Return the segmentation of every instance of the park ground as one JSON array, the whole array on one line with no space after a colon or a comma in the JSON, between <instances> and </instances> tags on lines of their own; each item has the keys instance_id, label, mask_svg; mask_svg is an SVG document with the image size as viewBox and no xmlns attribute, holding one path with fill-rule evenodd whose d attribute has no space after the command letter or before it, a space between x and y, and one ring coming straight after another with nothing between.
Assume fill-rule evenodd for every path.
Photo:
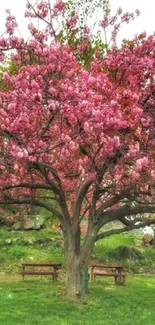
<instances>
[{"instance_id":1,"label":"park ground","mask_svg":"<svg viewBox=\"0 0 155 325\"><path fill-rule=\"evenodd\" d=\"M28 280L23 283L20 279L16 279L8 281L0 281L0 324L11 325L84 325L130 325L132 321L133 325L155 325L154 314L155 290L155 277L129 276L127 280L126 286L120 287L115 287L112 280L99 280L94 284L90 286L89 291L85 298L75 302L68 301L63 294L64 283L60 283L54 284L46 278L42 282L38 279L34 280Z\"/></svg>"},{"instance_id":2,"label":"park ground","mask_svg":"<svg viewBox=\"0 0 155 325\"><path fill-rule=\"evenodd\" d=\"M0 232L0 317L0 324L9 325L112 325L127 325L132 323L134 325L154 325L155 279L155 249L151 247L143 247L140 237L130 234L118 235L96 243L91 261L107 262L108 263L115 261L123 263L128 274L125 286L115 286L113 278L100 278L88 286L88 291L85 297L76 301L70 301L66 298L64 293L65 285L65 259L64 259L62 238L60 233L55 233L51 230L44 230L36 232L32 231L26 232L15 232L2 229ZM20 266L23 261L33 261L37 262L50 261L62 262L63 266L58 283L53 283L49 277L43 277L42 282L40 277L27 278L23 282L20 275Z\"/></svg>"}]
</instances>

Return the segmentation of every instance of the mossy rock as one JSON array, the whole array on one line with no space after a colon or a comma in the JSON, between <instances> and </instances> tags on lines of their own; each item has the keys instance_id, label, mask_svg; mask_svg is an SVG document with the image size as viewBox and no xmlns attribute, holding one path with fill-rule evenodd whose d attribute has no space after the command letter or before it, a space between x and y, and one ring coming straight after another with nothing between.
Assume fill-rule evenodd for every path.
<instances>
[{"instance_id":1,"label":"mossy rock","mask_svg":"<svg viewBox=\"0 0 155 325\"><path fill-rule=\"evenodd\" d=\"M137 249L131 247L125 246L118 246L117 248L110 252L109 253L110 257L117 259L124 260L134 260L143 259L143 254Z\"/></svg>"}]
</instances>

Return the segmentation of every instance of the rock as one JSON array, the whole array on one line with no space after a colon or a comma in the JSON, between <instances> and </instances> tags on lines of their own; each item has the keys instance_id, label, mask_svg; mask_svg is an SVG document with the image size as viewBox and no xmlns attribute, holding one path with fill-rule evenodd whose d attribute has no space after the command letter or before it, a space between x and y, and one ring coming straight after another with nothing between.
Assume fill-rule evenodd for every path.
<instances>
[{"instance_id":1,"label":"rock","mask_svg":"<svg viewBox=\"0 0 155 325\"><path fill-rule=\"evenodd\" d=\"M23 223L20 221L18 221L14 223L12 227L14 230L19 230L23 229Z\"/></svg>"},{"instance_id":2,"label":"rock","mask_svg":"<svg viewBox=\"0 0 155 325\"><path fill-rule=\"evenodd\" d=\"M5 243L9 245L13 242L12 241L11 238L7 238L9 239L5 239Z\"/></svg>"},{"instance_id":3,"label":"rock","mask_svg":"<svg viewBox=\"0 0 155 325\"><path fill-rule=\"evenodd\" d=\"M24 224L24 229L27 230L35 229L35 223L34 219L32 219L28 218L28 219L25 225Z\"/></svg>"},{"instance_id":4,"label":"rock","mask_svg":"<svg viewBox=\"0 0 155 325\"><path fill-rule=\"evenodd\" d=\"M25 225L24 224L24 229L27 230L36 230L42 228L43 224L44 226L45 221L44 217L40 216L37 216L29 218L28 219Z\"/></svg>"},{"instance_id":5,"label":"rock","mask_svg":"<svg viewBox=\"0 0 155 325\"><path fill-rule=\"evenodd\" d=\"M154 245L153 244L153 236L148 234L149 233L147 233L143 235L142 241L144 246Z\"/></svg>"},{"instance_id":6,"label":"rock","mask_svg":"<svg viewBox=\"0 0 155 325\"><path fill-rule=\"evenodd\" d=\"M52 242L53 241L49 238L38 238L40 239L36 239L35 242L35 243L40 244L48 244Z\"/></svg>"},{"instance_id":7,"label":"rock","mask_svg":"<svg viewBox=\"0 0 155 325\"><path fill-rule=\"evenodd\" d=\"M20 229L29 230L38 230L42 228L45 222L45 218L43 216L37 215L36 216L32 216L28 218L25 224L23 224L23 221L18 221L13 224L12 228L15 230L22 230Z\"/></svg>"},{"instance_id":8,"label":"rock","mask_svg":"<svg viewBox=\"0 0 155 325\"><path fill-rule=\"evenodd\" d=\"M33 245L34 241L32 238L30 239L28 239L27 242L29 245Z\"/></svg>"},{"instance_id":9,"label":"rock","mask_svg":"<svg viewBox=\"0 0 155 325\"><path fill-rule=\"evenodd\" d=\"M18 236L17 238L13 238L13 242L15 243L15 242L19 241L19 240Z\"/></svg>"}]
</instances>

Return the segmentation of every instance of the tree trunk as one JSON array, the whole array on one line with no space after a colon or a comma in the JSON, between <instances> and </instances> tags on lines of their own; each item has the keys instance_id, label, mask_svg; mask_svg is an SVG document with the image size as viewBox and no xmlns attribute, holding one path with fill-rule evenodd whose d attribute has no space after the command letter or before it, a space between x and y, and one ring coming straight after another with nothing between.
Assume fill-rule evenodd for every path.
<instances>
[{"instance_id":1,"label":"tree trunk","mask_svg":"<svg viewBox=\"0 0 155 325\"><path fill-rule=\"evenodd\" d=\"M79 262L79 258L76 258L76 256L68 266L67 269L67 289L67 296L73 299L77 297L79 297L85 293L85 277L86 265L81 265Z\"/></svg>"},{"instance_id":2,"label":"tree trunk","mask_svg":"<svg viewBox=\"0 0 155 325\"><path fill-rule=\"evenodd\" d=\"M89 227L87 234L83 243L81 247L80 242L80 230L78 227L76 230L72 231L71 230L63 232L64 236L64 245L66 258L67 268L67 283L66 292L68 297L74 299L84 294L86 290L85 279L86 271L87 267L88 267L92 252L96 236L97 230L94 226L93 230Z\"/></svg>"},{"instance_id":3,"label":"tree trunk","mask_svg":"<svg viewBox=\"0 0 155 325\"><path fill-rule=\"evenodd\" d=\"M66 289L66 293L68 297L73 299L83 294L84 294L85 290L85 285L84 287L85 279L85 272L87 265L84 261L83 264L80 259L81 252L80 249L80 228L76 229L76 232L70 229L69 232L64 232L64 246L66 258L67 270Z\"/></svg>"},{"instance_id":4,"label":"tree trunk","mask_svg":"<svg viewBox=\"0 0 155 325\"><path fill-rule=\"evenodd\" d=\"M88 223L87 233L84 239L81 244L81 232L80 225L79 221L80 217L68 221L67 216L61 223L61 228L63 233L64 241L64 248L66 259L67 270L66 293L69 298L75 299L85 293L86 289L85 281L86 269L88 267L91 256L93 249L94 244L98 230L98 226L92 222L93 218L90 219Z\"/></svg>"}]
</instances>

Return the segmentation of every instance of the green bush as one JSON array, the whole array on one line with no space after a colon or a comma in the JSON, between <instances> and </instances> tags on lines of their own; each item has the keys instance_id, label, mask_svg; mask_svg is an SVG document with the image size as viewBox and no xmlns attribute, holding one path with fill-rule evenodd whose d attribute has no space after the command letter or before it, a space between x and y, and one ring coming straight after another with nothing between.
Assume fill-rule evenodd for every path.
<instances>
[{"instance_id":1,"label":"green bush","mask_svg":"<svg viewBox=\"0 0 155 325\"><path fill-rule=\"evenodd\" d=\"M95 244L92 257L95 258L100 259L100 260L105 262L109 262L109 259L115 259L115 256L113 256L113 252L117 247L122 246L132 247L136 245L135 240L135 236L131 235L133 234L125 233L127 234L123 234L115 235L105 238L104 239L99 241ZM118 258L117 255L116 258Z\"/></svg>"},{"instance_id":2,"label":"green bush","mask_svg":"<svg viewBox=\"0 0 155 325\"><path fill-rule=\"evenodd\" d=\"M155 248L153 247L146 247L144 253L144 255L146 259L151 259L154 263L155 261Z\"/></svg>"},{"instance_id":3,"label":"green bush","mask_svg":"<svg viewBox=\"0 0 155 325\"><path fill-rule=\"evenodd\" d=\"M9 250L8 255L9 253L9 257L13 259L14 258L20 259L21 258L25 255L24 250L21 246L16 245L12 246Z\"/></svg>"},{"instance_id":4,"label":"green bush","mask_svg":"<svg viewBox=\"0 0 155 325\"><path fill-rule=\"evenodd\" d=\"M118 246L117 248L112 250L112 251L109 252L109 257L114 259L123 260L129 259L130 260L138 260L143 258L143 254L137 249L132 247L124 246Z\"/></svg>"}]
</instances>

